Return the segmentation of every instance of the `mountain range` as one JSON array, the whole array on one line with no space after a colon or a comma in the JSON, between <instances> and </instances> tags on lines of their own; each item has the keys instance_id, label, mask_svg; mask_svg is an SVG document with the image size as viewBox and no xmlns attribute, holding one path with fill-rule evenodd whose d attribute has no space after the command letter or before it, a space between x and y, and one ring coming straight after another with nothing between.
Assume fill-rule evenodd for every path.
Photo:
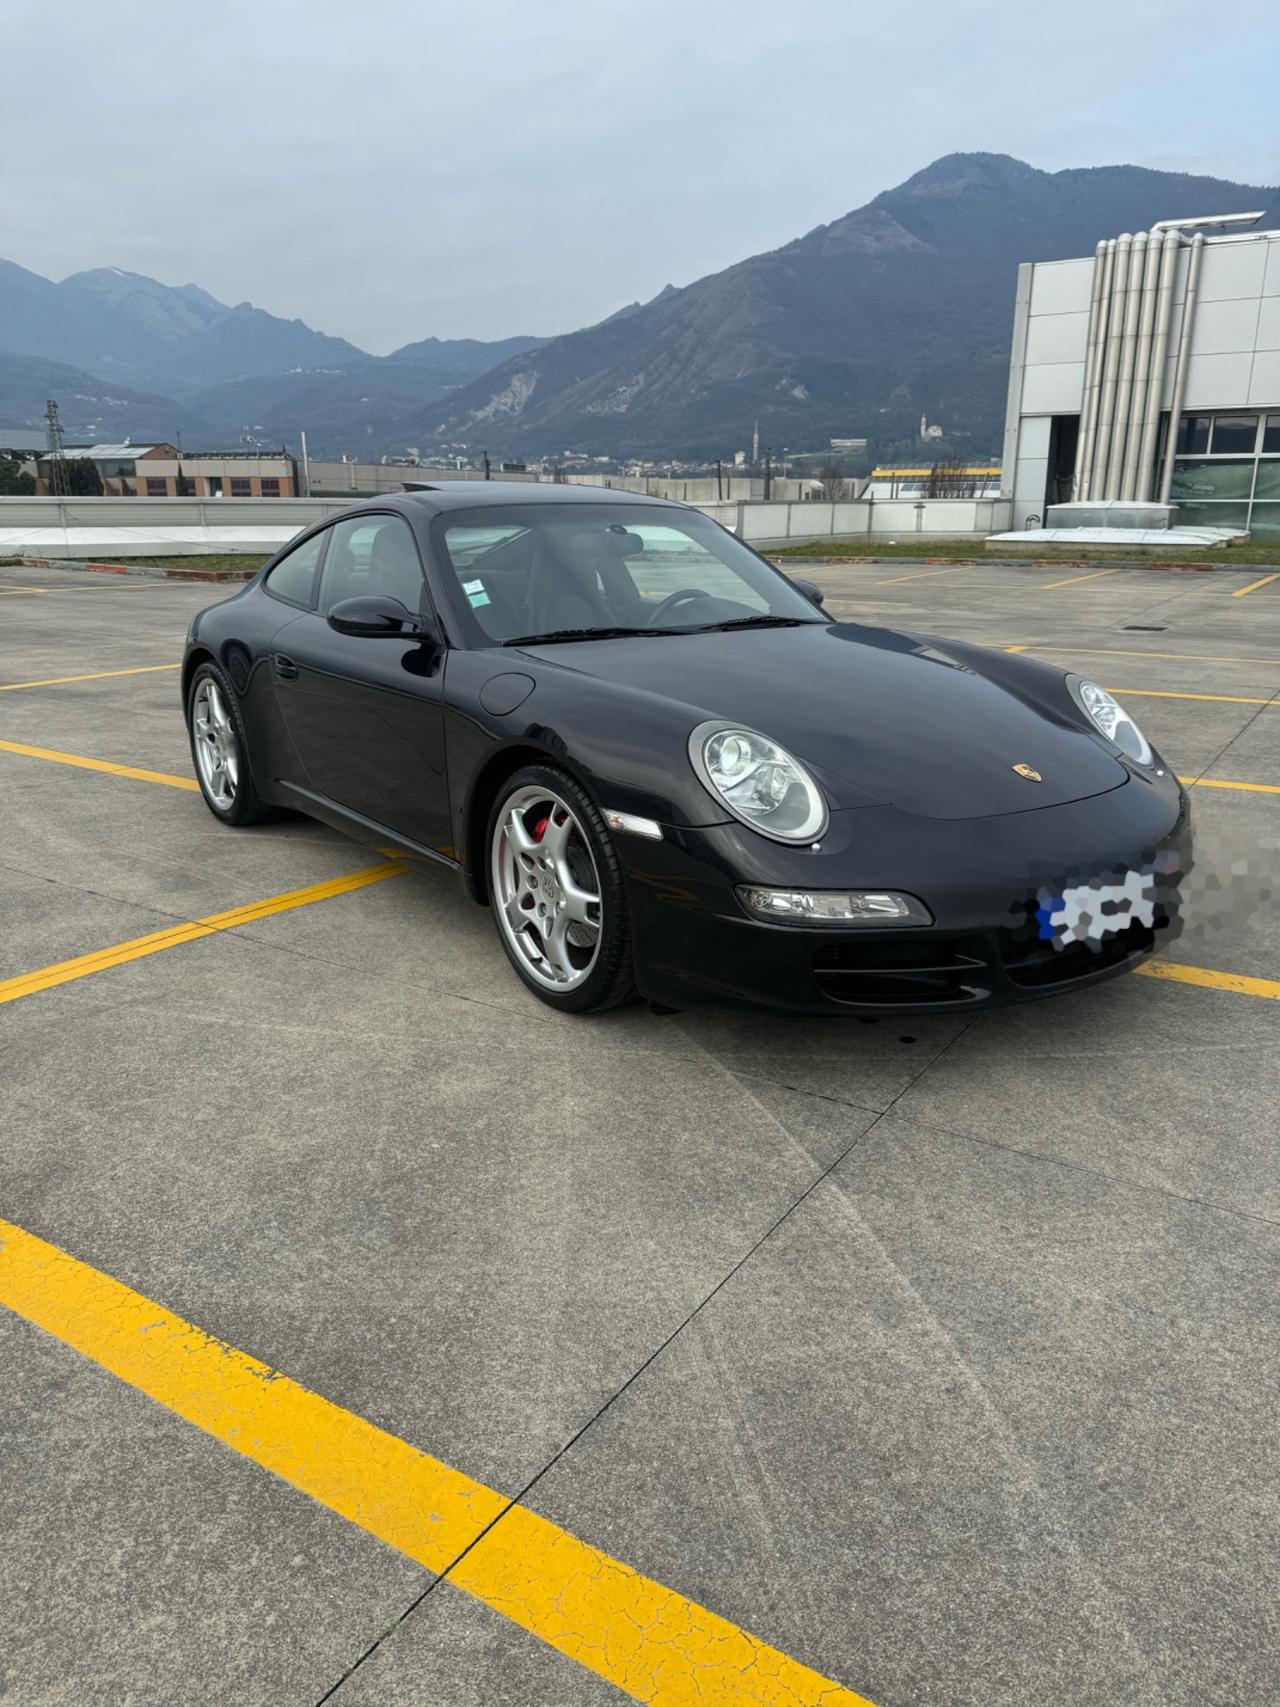
<instances>
[{"instance_id":1,"label":"mountain range","mask_svg":"<svg viewBox=\"0 0 1280 1707\"><path fill-rule=\"evenodd\" d=\"M948 444L977 456L999 449L1017 262L1090 254L1098 239L1171 217L1259 208L1280 213L1279 191L1125 165L1045 172L1002 154L952 154L857 209L782 247L619 311L597 325L548 339L420 340L383 357L244 303L229 308L195 285L172 287L109 267L54 281L0 261L0 425L34 425L48 396L57 395L69 434L183 436L187 444L234 445L245 425L266 442L295 442L303 427L314 455L362 455L466 445L501 455L726 455L749 444L754 426L773 449L820 449L831 436L867 436L875 450L913 439L922 413L941 426Z\"/></svg>"},{"instance_id":2,"label":"mountain range","mask_svg":"<svg viewBox=\"0 0 1280 1707\"><path fill-rule=\"evenodd\" d=\"M381 358L370 355L350 343L243 303L230 308L194 284L173 287L115 268L92 269L55 283L10 261L0 261L0 426L38 426L48 397L56 397L68 439L181 438L187 445L234 447L247 427L264 444L296 443L299 429L308 430L317 454L378 454L395 443L397 423L429 400L442 399L489 368L538 345L537 337L519 336L496 341L421 339Z\"/></svg>"}]
</instances>

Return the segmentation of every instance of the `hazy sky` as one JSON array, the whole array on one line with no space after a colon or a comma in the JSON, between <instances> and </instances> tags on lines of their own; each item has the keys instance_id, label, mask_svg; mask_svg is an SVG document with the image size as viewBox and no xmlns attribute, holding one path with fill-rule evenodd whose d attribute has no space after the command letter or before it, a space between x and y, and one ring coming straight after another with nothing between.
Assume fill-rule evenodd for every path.
<instances>
[{"instance_id":1,"label":"hazy sky","mask_svg":"<svg viewBox=\"0 0 1280 1707\"><path fill-rule=\"evenodd\" d=\"M1128 0L1039 7L1024 0L913 0L913 4L760 0L484 0L484 4L342 0L220 0L205 8L64 0L56 6L17 12L5 30L0 255L55 278L88 266L115 265L306 320L380 354L414 337L556 333L785 241L860 205L947 151L988 150L1014 154L1044 169L1127 162L1268 184L1280 180L1279 56L1274 4Z\"/></svg>"}]
</instances>

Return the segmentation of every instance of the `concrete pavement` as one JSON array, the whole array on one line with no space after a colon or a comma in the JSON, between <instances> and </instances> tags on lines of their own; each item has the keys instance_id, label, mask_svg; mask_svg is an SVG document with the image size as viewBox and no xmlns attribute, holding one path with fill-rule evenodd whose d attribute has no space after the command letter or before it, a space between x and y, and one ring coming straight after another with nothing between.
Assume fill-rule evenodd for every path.
<instances>
[{"instance_id":1,"label":"concrete pavement","mask_svg":"<svg viewBox=\"0 0 1280 1707\"><path fill-rule=\"evenodd\" d=\"M434 872L413 872L81 976L0 1006L6 1133L0 1152L0 1216L649 1578L881 1707L1265 1701L1277 1693L1275 1359L1280 1340L1280 1000L1130 977L1095 992L989 1016L855 1024L633 1009L585 1022L549 1013L511 975L488 919ZM583 1627L576 1661L291 1485L12 1312L1 1309L0 1678L15 1703L588 1705L629 1695L590 1663L611 1632ZM1028 649L1134 695L1130 708L1183 775L1280 786L1280 582L1237 598L1250 576L1130 569L1060 587L1057 571L992 564L934 577L876 564L814 570L836 614ZM301 818L231 834L187 790L1 751L0 980L370 866L370 853ZM219 589L0 569L0 740L189 778L174 671L104 674L177 661L187 620ZM1280 793L1197 788L1203 859L1243 865L1237 908L1196 925L1171 956L1208 974L1280 983L1280 928L1259 897L1277 866Z\"/></svg>"}]
</instances>

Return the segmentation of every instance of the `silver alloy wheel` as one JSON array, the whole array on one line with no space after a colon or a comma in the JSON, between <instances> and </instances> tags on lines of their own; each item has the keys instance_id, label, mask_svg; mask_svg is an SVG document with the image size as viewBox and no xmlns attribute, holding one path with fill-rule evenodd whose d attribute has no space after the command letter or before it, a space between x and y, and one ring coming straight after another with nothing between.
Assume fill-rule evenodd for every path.
<instances>
[{"instance_id":1,"label":"silver alloy wheel","mask_svg":"<svg viewBox=\"0 0 1280 1707\"><path fill-rule=\"evenodd\" d=\"M536 981L552 990L566 991L582 983L592 971L599 955L602 917L601 886L590 842L570 807L552 789L527 785L515 791L504 804L495 828L490 853L490 878L499 927L521 963Z\"/></svg>"},{"instance_id":2,"label":"silver alloy wheel","mask_svg":"<svg viewBox=\"0 0 1280 1707\"><path fill-rule=\"evenodd\" d=\"M216 810L226 813L233 806L239 783L239 758L238 743L230 712L215 680L206 675L197 687L192 706L192 727L194 748L201 781L207 797Z\"/></svg>"}]
</instances>

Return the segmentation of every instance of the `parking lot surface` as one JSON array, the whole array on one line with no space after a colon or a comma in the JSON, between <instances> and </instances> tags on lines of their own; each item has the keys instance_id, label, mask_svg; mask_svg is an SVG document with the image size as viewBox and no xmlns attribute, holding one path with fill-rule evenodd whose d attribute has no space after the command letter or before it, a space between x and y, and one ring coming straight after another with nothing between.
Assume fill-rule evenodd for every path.
<instances>
[{"instance_id":1,"label":"parking lot surface","mask_svg":"<svg viewBox=\"0 0 1280 1707\"><path fill-rule=\"evenodd\" d=\"M283 1707L570 1707L636 1698L667 1703L875 1703L879 1707L1185 1707L1279 1700L1280 919L1272 899L1280 835L1280 582L1249 573L992 565L807 567L837 616L1020 649L1089 675L1118 694L1193 789L1200 863L1190 929L1150 972L1014 1011L869 1023L630 1009L586 1021L557 1015L523 992L489 922L445 876L386 859L300 817L234 833L215 823L196 792L176 691L188 619L224 589L46 570L0 569L0 1061L5 1097L0 1189L0 1695L26 1707L260 1703Z\"/></svg>"}]
</instances>

